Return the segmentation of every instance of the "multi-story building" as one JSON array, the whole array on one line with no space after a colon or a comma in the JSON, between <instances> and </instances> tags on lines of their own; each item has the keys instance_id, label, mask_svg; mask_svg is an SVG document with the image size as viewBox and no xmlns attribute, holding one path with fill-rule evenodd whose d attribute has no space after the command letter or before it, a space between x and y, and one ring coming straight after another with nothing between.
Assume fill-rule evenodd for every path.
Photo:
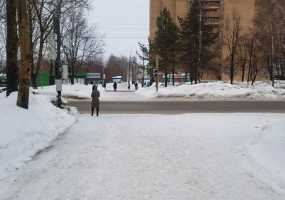
<instances>
[{"instance_id":1,"label":"multi-story building","mask_svg":"<svg viewBox=\"0 0 285 200\"><path fill-rule=\"evenodd\" d=\"M232 23L233 17L233 13L236 13L240 18L241 33L247 33L251 28L253 24L253 20L255 11L255 0L200 0L201 2L202 13L203 19L207 25L215 27L213 29L221 34L218 41L219 45L215 48L220 48L216 50L221 51L220 60L221 68L227 55L224 38L225 31L229 24L234 24ZM178 17L184 17L187 13L191 4L191 0L150 0L150 39L153 39L155 35L157 29L156 24L156 20L160 13L161 9L166 7L170 12L174 20L178 23Z\"/></svg>"},{"instance_id":2,"label":"multi-story building","mask_svg":"<svg viewBox=\"0 0 285 200\"><path fill-rule=\"evenodd\" d=\"M240 16L241 20L241 27L243 32L248 31L252 25L255 9L255 0L200 0L202 5L203 12L203 16L207 22L206 23L213 25L220 26L222 25L224 30L225 20L231 21L233 12L235 12ZM154 37L156 30L156 20L160 13L161 9L166 7L170 12L175 21L178 23L178 17L184 17L188 11L191 0L150 0L150 38Z\"/></svg>"}]
</instances>

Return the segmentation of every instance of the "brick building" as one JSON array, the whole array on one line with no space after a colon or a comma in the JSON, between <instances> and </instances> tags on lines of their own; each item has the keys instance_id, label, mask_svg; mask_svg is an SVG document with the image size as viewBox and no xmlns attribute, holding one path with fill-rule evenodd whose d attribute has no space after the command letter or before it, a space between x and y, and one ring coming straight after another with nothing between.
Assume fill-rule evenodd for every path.
<instances>
[{"instance_id":1,"label":"brick building","mask_svg":"<svg viewBox=\"0 0 285 200\"><path fill-rule=\"evenodd\" d=\"M238 14L241 20L240 23L241 29L241 33L244 34L248 32L252 28L253 24L253 20L255 12L255 0L200 0L202 9L203 18L207 25L214 26L216 31L220 33L220 36L218 42L219 44L217 48L221 51L220 58L220 69L226 65L227 50L225 46L224 35L227 26L232 25L232 17L234 12ZM150 39L153 39L155 35L157 29L156 24L156 20L160 13L161 9L166 8L170 11L171 15L175 20L178 24L178 17L184 17L188 11L191 1L192 0L150 0Z\"/></svg>"}]
</instances>

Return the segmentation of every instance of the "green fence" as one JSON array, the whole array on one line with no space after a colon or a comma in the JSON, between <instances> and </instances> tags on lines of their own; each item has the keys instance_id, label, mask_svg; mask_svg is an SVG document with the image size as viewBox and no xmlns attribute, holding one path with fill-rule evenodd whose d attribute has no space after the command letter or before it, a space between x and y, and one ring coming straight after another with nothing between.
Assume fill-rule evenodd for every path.
<instances>
[{"instance_id":1,"label":"green fence","mask_svg":"<svg viewBox=\"0 0 285 200\"><path fill-rule=\"evenodd\" d=\"M48 86L49 84L49 72L40 72L38 76L38 81L37 79L38 85L39 86Z\"/></svg>"}]
</instances>

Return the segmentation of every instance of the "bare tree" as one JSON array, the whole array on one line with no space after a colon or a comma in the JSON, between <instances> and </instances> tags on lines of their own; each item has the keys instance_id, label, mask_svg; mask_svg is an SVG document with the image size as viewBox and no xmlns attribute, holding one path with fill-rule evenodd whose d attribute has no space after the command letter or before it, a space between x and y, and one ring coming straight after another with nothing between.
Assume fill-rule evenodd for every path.
<instances>
[{"instance_id":1,"label":"bare tree","mask_svg":"<svg viewBox=\"0 0 285 200\"><path fill-rule=\"evenodd\" d=\"M284 21L285 15L285 4L283 0L256 0L256 14L254 22L255 22L255 26L258 49L260 53L259 61L263 66L267 66L267 69L273 83L274 83L273 70L274 63L275 63L281 58L285 58L285 40L284 36L285 32L285 25Z\"/></svg>"},{"instance_id":2,"label":"bare tree","mask_svg":"<svg viewBox=\"0 0 285 200\"><path fill-rule=\"evenodd\" d=\"M232 23L231 25L229 24L226 31L225 36L226 45L228 49L229 55L230 74L230 80L232 85L234 81L235 67L237 52L240 40L240 17L234 9L232 17Z\"/></svg>"},{"instance_id":3,"label":"bare tree","mask_svg":"<svg viewBox=\"0 0 285 200\"><path fill-rule=\"evenodd\" d=\"M240 42L238 46L238 54L239 66L241 70L241 81L243 82L245 81L246 69L248 62L248 47L247 49L248 38L246 37L242 37L240 40Z\"/></svg>"},{"instance_id":4,"label":"bare tree","mask_svg":"<svg viewBox=\"0 0 285 200\"><path fill-rule=\"evenodd\" d=\"M137 43L139 44L140 52L137 52L137 54L139 58L142 62L142 87L146 86L145 85L145 76L146 66L146 62L149 62L150 52L149 47L148 47L145 45L141 43Z\"/></svg>"},{"instance_id":5,"label":"bare tree","mask_svg":"<svg viewBox=\"0 0 285 200\"><path fill-rule=\"evenodd\" d=\"M247 83L251 82L252 86L256 80L258 73L258 61L257 57L256 40L256 36L253 32L248 40L247 46L248 52L248 60L249 58L248 65L248 70Z\"/></svg>"},{"instance_id":6,"label":"bare tree","mask_svg":"<svg viewBox=\"0 0 285 200\"><path fill-rule=\"evenodd\" d=\"M33 63L32 64L32 85L33 87L37 87L37 78L40 70L41 62L43 58L44 50L44 46L47 40L53 29L53 24L54 10L51 5L52 5L52 0L30 0L31 2L32 8L35 15L37 24L39 29L39 37L35 39L39 40L37 52L37 59L35 67ZM32 45L33 49L36 47L35 41ZM30 15L31 16L32 12Z\"/></svg>"},{"instance_id":7,"label":"bare tree","mask_svg":"<svg viewBox=\"0 0 285 200\"><path fill-rule=\"evenodd\" d=\"M88 27L86 20L83 15L82 8L78 7L74 7L71 15L66 17L64 22L65 26L64 25L63 40L63 48L66 59L68 63L71 74L70 79L71 77L71 83L74 84L74 80L76 73L76 66L80 67L88 60L92 57L95 57L103 53L103 48L104 44L102 38L97 35L94 27Z\"/></svg>"}]
</instances>

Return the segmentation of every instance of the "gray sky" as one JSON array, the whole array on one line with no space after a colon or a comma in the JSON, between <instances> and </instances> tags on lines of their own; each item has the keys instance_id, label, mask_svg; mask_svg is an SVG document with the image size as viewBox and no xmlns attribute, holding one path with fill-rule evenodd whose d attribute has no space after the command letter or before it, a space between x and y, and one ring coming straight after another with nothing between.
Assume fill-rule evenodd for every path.
<instances>
[{"instance_id":1,"label":"gray sky","mask_svg":"<svg viewBox=\"0 0 285 200\"><path fill-rule=\"evenodd\" d=\"M128 56L131 54L135 54L138 46L138 42L146 43L149 32L149 0L89 0L92 4L92 9L88 13L88 19L90 24L95 24L98 32L103 33L105 36L106 49L105 58L111 54Z\"/></svg>"}]
</instances>

